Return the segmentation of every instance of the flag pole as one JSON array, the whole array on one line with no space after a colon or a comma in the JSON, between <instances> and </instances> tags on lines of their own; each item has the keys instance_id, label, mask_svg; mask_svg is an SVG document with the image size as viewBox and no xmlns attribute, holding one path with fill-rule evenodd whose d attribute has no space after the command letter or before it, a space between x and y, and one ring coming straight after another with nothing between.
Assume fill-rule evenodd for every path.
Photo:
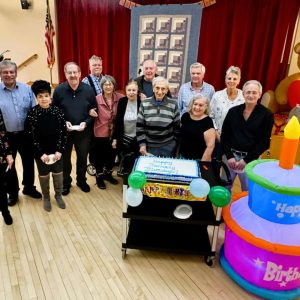
<instances>
[{"instance_id":1,"label":"flag pole","mask_svg":"<svg viewBox=\"0 0 300 300\"><path fill-rule=\"evenodd\" d=\"M51 65L49 69L50 73L50 82L52 89L53 87L52 73L53 65Z\"/></svg>"}]
</instances>

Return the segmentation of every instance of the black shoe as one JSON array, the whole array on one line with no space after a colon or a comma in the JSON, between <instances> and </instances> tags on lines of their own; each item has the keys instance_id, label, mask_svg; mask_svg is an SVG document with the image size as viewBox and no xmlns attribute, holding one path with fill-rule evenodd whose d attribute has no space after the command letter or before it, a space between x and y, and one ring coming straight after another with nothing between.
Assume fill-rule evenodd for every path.
<instances>
[{"instance_id":1,"label":"black shoe","mask_svg":"<svg viewBox=\"0 0 300 300\"><path fill-rule=\"evenodd\" d=\"M103 179L103 175L101 176L96 176L96 184L99 189L106 189L106 187L105 183Z\"/></svg>"},{"instance_id":2,"label":"black shoe","mask_svg":"<svg viewBox=\"0 0 300 300\"><path fill-rule=\"evenodd\" d=\"M114 185L117 185L118 184L118 180L112 177L112 174L105 174L104 179Z\"/></svg>"},{"instance_id":3,"label":"black shoe","mask_svg":"<svg viewBox=\"0 0 300 300\"><path fill-rule=\"evenodd\" d=\"M85 182L83 183L77 183L77 185L82 191L86 193L89 192L90 192L90 186Z\"/></svg>"},{"instance_id":4,"label":"black shoe","mask_svg":"<svg viewBox=\"0 0 300 300\"><path fill-rule=\"evenodd\" d=\"M70 192L70 187L68 186L64 186L62 191L62 195L65 196L69 194Z\"/></svg>"},{"instance_id":5,"label":"black shoe","mask_svg":"<svg viewBox=\"0 0 300 300\"><path fill-rule=\"evenodd\" d=\"M7 225L11 225L13 222L13 220L11 216L9 211L7 211L7 212L3 214L4 213L2 213L4 220L4 221L6 224Z\"/></svg>"},{"instance_id":6,"label":"black shoe","mask_svg":"<svg viewBox=\"0 0 300 300\"><path fill-rule=\"evenodd\" d=\"M41 193L37 191L35 187L33 187L33 188L29 190L24 188L22 192L23 192L23 194L31 197L35 199L40 199L42 198L42 194Z\"/></svg>"},{"instance_id":7,"label":"black shoe","mask_svg":"<svg viewBox=\"0 0 300 300\"><path fill-rule=\"evenodd\" d=\"M7 198L7 202L8 206L14 206L18 201L18 195L14 196L15 195L9 195L8 200Z\"/></svg>"}]
</instances>

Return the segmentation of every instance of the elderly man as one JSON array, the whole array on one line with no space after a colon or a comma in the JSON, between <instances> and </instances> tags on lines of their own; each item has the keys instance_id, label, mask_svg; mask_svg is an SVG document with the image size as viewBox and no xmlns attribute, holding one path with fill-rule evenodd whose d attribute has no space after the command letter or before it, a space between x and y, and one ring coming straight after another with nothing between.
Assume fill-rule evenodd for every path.
<instances>
[{"instance_id":1,"label":"elderly man","mask_svg":"<svg viewBox=\"0 0 300 300\"><path fill-rule=\"evenodd\" d=\"M102 64L102 58L98 56L94 55L93 54L89 60L89 63L90 75L87 76L81 81L91 86L93 89L96 96L102 93L102 88L101 90L100 82L103 76L102 73L103 69Z\"/></svg>"},{"instance_id":2,"label":"elderly man","mask_svg":"<svg viewBox=\"0 0 300 300\"><path fill-rule=\"evenodd\" d=\"M156 63L152 60L145 60L143 64L142 71L143 69L143 75L136 78L135 80L137 81L138 87L138 92L139 90L141 100L144 100L145 98L152 97L153 95L153 91L152 82L154 78L158 76L156 73L157 71L157 67ZM169 90L168 89L167 96L171 98L171 95Z\"/></svg>"},{"instance_id":3,"label":"elderly man","mask_svg":"<svg viewBox=\"0 0 300 300\"><path fill-rule=\"evenodd\" d=\"M268 149L270 142L270 138L273 125L273 113L263 106L258 102L262 94L262 86L257 80L250 80L245 83L243 87L243 95L246 103L234 107L229 110L225 118L222 129L221 138L221 144L225 153L233 182L236 176L238 175L241 183L242 191L248 191L248 184L246 175L244 172L245 165L250 162L258 158L264 151Z\"/></svg>"},{"instance_id":4,"label":"elderly man","mask_svg":"<svg viewBox=\"0 0 300 300\"><path fill-rule=\"evenodd\" d=\"M87 84L80 82L81 71L78 65L74 62L69 62L64 66L64 70L67 81L59 85L55 90L53 96L53 104L61 108L65 115L66 122L68 133L68 137L65 154L63 162L63 195L68 195L70 191L72 179L70 175L72 170L71 157L72 149L74 144L77 157L76 172L77 185L83 192L89 192L90 188L86 181L86 173L87 157L90 146L90 141L92 133L93 118L89 116L89 111L93 108L97 107L96 99L92 88Z\"/></svg>"},{"instance_id":5,"label":"elderly man","mask_svg":"<svg viewBox=\"0 0 300 300\"><path fill-rule=\"evenodd\" d=\"M178 95L178 103L180 114L181 115L188 110L189 103L192 97L197 94L201 94L207 97L209 101L210 101L215 91L214 87L210 84L203 81L205 73L205 66L197 62L190 65L190 75L191 81L186 83L181 86Z\"/></svg>"},{"instance_id":6,"label":"elderly man","mask_svg":"<svg viewBox=\"0 0 300 300\"><path fill-rule=\"evenodd\" d=\"M177 101L166 96L169 88L169 84L168 80L159 76L152 80L154 96L148 98L141 102L138 115L136 129L136 133L141 155L152 154L156 156L162 156L171 157L175 156L180 132L180 119L177 102Z\"/></svg>"},{"instance_id":7,"label":"elderly man","mask_svg":"<svg viewBox=\"0 0 300 300\"><path fill-rule=\"evenodd\" d=\"M27 195L33 198L40 198L43 196L36 189L34 185L34 159L32 146L28 141L24 132L24 125L25 119L30 108L36 105L36 102L30 87L26 84L22 83L16 81L17 73L17 67L15 63L7 60L5 60L0 63L0 75L2 82L0 85L0 108L2 112L4 121L14 160L18 151L22 160L23 172L23 179L22 184L24 185L23 194ZM8 184L8 191L9 195L8 200L8 205L12 206L16 204L18 199L19 184L15 164L12 165L11 174Z\"/></svg>"}]
</instances>

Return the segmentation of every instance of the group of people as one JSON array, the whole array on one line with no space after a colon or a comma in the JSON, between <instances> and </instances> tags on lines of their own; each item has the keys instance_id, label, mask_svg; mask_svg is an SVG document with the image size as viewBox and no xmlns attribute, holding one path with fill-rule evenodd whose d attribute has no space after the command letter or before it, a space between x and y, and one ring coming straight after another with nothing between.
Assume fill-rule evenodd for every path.
<instances>
[{"instance_id":1,"label":"group of people","mask_svg":"<svg viewBox=\"0 0 300 300\"><path fill-rule=\"evenodd\" d=\"M71 158L73 146L76 153L76 184L84 192L89 192L91 187L87 184L86 169L88 156L92 159L96 170L96 184L101 190L106 188L106 181L116 185L119 181L111 175L117 153L125 165L127 154L131 159L124 170L129 173L134 158L140 155L152 155L211 161L213 157L225 160L230 168L232 179L238 174L240 178L243 190L247 190L247 182L243 171L246 164L257 158L268 148L273 122L273 114L259 103L262 92L261 84L254 80L246 81L242 91L237 88L241 78L240 68L232 66L227 70L225 77L226 88L217 92L211 84L204 82L205 68L201 63L195 63L190 66L190 81L181 86L178 95L178 99L173 99L170 93L168 80L158 75L155 61L148 60L143 63L143 75L128 82L125 88L125 95L116 91L116 82L112 76L102 74L102 59L94 54L89 61L90 74L81 81L81 71L79 65L71 61L64 66L66 81L56 87L51 101L51 85L45 80L36 80L31 87L16 81L17 73L16 64L10 61L0 62L0 110L0 178L10 178L1 183L0 206L5 222L10 225L12 221L7 205L15 205L18 200L19 185L14 162L17 151L21 155L23 170L23 194L36 198L42 198L45 211L52 211L49 190L50 174L51 172L57 205L63 209L67 206L61 196L69 195L72 180L71 173L72 167ZM37 191L34 185L34 158L37 166L42 194Z\"/></svg>"}]
</instances>

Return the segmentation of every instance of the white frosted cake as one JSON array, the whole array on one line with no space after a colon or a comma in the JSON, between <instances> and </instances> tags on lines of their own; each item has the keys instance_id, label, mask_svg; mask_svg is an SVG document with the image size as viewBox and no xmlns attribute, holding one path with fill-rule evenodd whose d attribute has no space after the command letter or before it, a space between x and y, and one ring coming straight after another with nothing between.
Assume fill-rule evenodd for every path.
<instances>
[{"instance_id":1,"label":"white frosted cake","mask_svg":"<svg viewBox=\"0 0 300 300\"><path fill-rule=\"evenodd\" d=\"M180 182L189 183L192 179L200 177L200 173L199 168L197 161L193 160L178 159L168 158L164 158L152 156L140 156L137 160L135 164L135 171L140 171L144 172L147 177L147 180L156 180L176 182Z\"/></svg>"}]
</instances>

